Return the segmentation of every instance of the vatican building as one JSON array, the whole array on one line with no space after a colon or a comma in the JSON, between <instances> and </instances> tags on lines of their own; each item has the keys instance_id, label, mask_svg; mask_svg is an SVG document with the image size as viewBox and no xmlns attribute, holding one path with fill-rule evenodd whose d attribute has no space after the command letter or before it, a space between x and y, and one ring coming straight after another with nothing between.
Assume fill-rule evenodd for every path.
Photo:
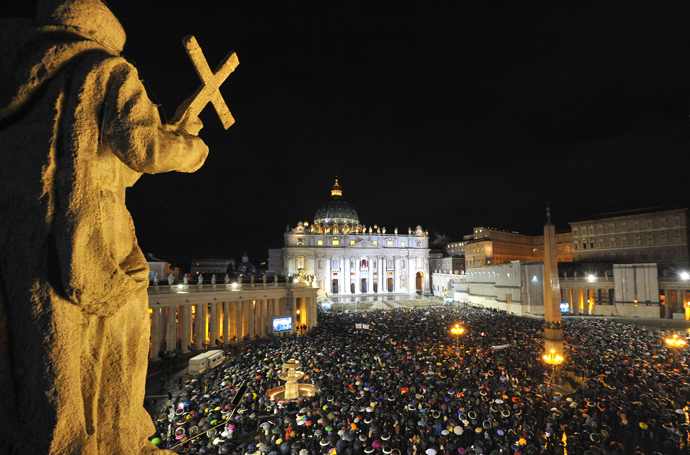
<instances>
[{"instance_id":1,"label":"vatican building","mask_svg":"<svg viewBox=\"0 0 690 455\"><path fill-rule=\"evenodd\" d=\"M299 221L294 227L287 226L284 236L284 248L269 250L269 269L283 275L289 276L308 275L329 298L336 300L346 297L362 298L368 296L416 293L425 293L429 291L428 261L429 257L428 234L419 226L404 233L399 233L397 227L388 233L386 228L375 225L369 226L362 224L353 205L345 201L342 189L336 178L329 200L317 207L313 223Z\"/></svg>"}]
</instances>

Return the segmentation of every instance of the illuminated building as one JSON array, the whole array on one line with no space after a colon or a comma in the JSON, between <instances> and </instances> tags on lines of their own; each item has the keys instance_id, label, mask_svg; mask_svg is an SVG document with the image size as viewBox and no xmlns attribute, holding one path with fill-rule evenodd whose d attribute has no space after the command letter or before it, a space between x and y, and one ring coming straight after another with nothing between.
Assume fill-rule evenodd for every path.
<instances>
[{"instance_id":1,"label":"illuminated building","mask_svg":"<svg viewBox=\"0 0 690 455\"><path fill-rule=\"evenodd\" d=\"M597 215L586 219L570 223L572 232L573 246L573 259L577 261L608 261L626 263L654 262L659 263L672 263L683 265L688 263L688 233L687 210L683 208L675 209L656 207L658 208L642 209Z\"/></svg>"},{"instance_id":2,"label":"illuminated building","mask_svg":"<svg viewBox=\"0 0 690 455\"><path fill-rule=\"evenodd\" d=\"M415 229L409 228L405 234L398 233L397 227L391 233L384 227L362 225L354 207L344 199L342 190L336 178L329 200L321 205L316 211L313 224L299 221L294 228L288 227L284 235L284 248L269 250L269 269L281 274L295 276L302 268L306 274L314 276L317 286L331 295L367 295L391 293L429 292L429 258L428 235L419 225Z\"/></svg>"},{"instance_id":3,"label":"illuminated building","mask_svg":"<svg viewBox=\"0 0 690 455\"><path fill-rule=\"evenodd\" d=\"M542 260L544 256L544 235L530 236L512 232L504 231L483 227L476 227L472 236L464 242L465 264L467 268L487 266L515 261L535 261ZM556 243L558 262L569 262L573 260L571 237L571 232L556 234Z\"/></svg>"}]
</instances>

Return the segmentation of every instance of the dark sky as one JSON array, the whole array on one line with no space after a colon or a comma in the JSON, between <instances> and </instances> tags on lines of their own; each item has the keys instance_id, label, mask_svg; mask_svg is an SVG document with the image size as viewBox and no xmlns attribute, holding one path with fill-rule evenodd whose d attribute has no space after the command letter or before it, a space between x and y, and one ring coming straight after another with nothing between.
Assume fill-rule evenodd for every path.
<instances>
[{"instance_id":1,"label":"dark sky","mask_svg":"<svg viewBox=\"0 0 690 455\"><path fill-rule=\"evenodd\" d=\"M444 234L457 241L480 225L535 234L541 233L547 198L558 230L568 229L567 223L593 214L660 205L688 207L690 191L688 172L690 135L690 3L686 2L412 2L239 2L220 0L197 2L109 1L129 35L124 56L136 64L154 99L171 118L177 105L200 84L180 42L183 36L194 33L213 69L230 50L238 53L240 64L221 89L237 123L225 132L210 106L201 114L205 125L200 134L212 150L206 164L198 173L145 176L127 193L141 248L171 262L210 257L238 258L246 249L255 264L266 258L268 248L281 247L286 224L313 220L315 209L328 198L335 174L339 176L345 198L355 206L363 224L405 229L420 224L433 235Z\"/></svg>"}]
</instances>

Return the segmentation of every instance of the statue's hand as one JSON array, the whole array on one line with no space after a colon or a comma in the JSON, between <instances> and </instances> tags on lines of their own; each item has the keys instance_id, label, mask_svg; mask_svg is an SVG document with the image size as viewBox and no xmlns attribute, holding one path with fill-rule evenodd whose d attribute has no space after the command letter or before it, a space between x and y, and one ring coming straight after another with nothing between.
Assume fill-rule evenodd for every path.
<instances>
[{"instance_id":1,"label":"statue's hand","mask_svg":"<svg viewBox=\"0 0 690 455\"><path fill-rule=\"evenodd\" d=\"M191 135L198 136L199 131L203 128L203 124L199 118L195 116L191 117L186 117L179 121L177 124L180 128L184 129L187 133Z\"/></svg>"}]
</instances>

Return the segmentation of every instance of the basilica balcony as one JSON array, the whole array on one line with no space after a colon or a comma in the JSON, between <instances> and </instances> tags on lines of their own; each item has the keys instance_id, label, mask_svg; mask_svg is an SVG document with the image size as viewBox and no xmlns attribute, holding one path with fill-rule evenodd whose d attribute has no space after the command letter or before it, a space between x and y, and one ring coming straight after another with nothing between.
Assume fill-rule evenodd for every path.
<instances>
[{"instance_id":1,"label":"basilica balcony","mask_svg":"<svg viewBox=\"0 0 690 455\"><path fill-rule=\"evenodd\" d=\"M361 267L360 269L360 273L367 273L369 272L369 268L367 267Z\"/></svg>"}]
</instances>

